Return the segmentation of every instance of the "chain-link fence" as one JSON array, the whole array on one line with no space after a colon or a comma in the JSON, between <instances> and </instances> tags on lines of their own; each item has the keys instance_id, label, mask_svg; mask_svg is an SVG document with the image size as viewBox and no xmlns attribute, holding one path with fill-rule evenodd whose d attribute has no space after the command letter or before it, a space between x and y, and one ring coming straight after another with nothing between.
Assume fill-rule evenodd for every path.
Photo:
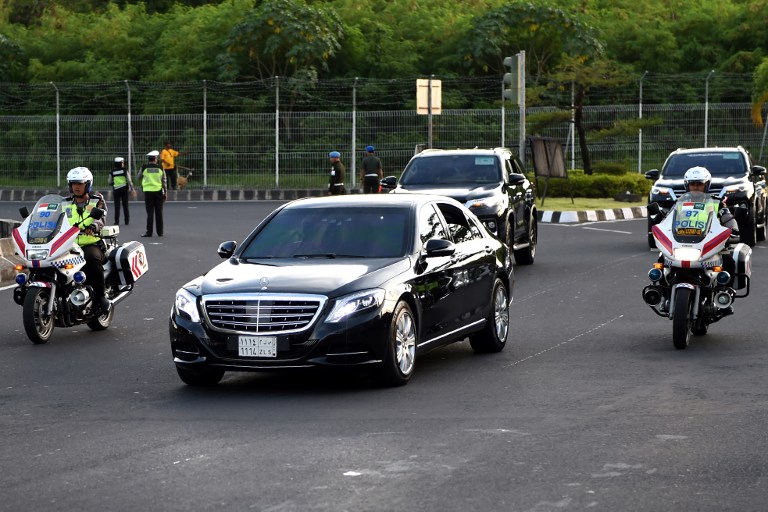
<instances>
[{"instance_id":1,"label":"chain-link fence","mask_svg":"<svg viewBox=\"0 0 768 512\"><path fill-rule=\"evenodd\" d=\"M398 175L418 146L427 143L429 116L417 115L414 108L374 110L379 104L409 106L403 84L386 81L346 82L332 90L327 83L310 111L297 109L308 105L306 94L296 99L287 85L249 84L181 85L111 84L107 87L47 85L28 86L0 84L0 177L0 187L61 186L68 169L82 164L93 170L103 187L114 156L126 156L133 174L145 161L147 151L161 148L166 139L186 153L176 160L182 173L191 172L189 188L322 188L327 180L328 151L339 150L350 174L346 181L353 186L358 180L357 171L365 146L374 144L388 174ZM642 117L651 123L642 130L597 139L590 134L588 146L593 163L614 163L636 172L660 166L668 153L678 147L743 145L762 161L765 132L751 120L751 104L747 101L662 104L644 103L638 96L636 104L585 105L582 120L591 133ZM443 113L431 116L433 147L492 147L504 145L519 149L519 113L517 107L500 106L501 86L500 81L443 81ZM569 168L581 168L581 152L569 122L526 134L562 140ZM485 103L493 108L446 108L459 85L475 105ZM556 108L539 106L526 109L527 119ZM722 83L714 97L734 97ZM602 94L601 99L621 97L615 92ZM8 107L24 99L25 107ZM92 95L93 102L84 101L83 93ZM410 89L415 102L415 81ZM121 115L102 113L124 110ZM11 89L17 102L9 101ZM369 100L374 95L381 103Z\"/></svg>"}]
</instances>

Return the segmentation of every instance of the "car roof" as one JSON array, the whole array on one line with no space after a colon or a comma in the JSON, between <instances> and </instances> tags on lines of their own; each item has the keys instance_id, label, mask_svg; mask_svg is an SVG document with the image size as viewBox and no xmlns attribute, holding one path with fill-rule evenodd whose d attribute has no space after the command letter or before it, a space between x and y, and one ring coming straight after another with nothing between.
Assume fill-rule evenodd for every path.
<instances>
[{"instance_id":1,"label":"car roof","mask_svg":"<svg viewBox=\"0 0 768 512\"><path fill-rule=\"evenodd\" d=\"M434 148L426 149L414 156L414 158L419 158L437 156L470 154L483 155L492 155L511 154L511 150L503 147L499 147L495 148L467 148L445 149L438 149Z\"/></svg>"},{"instance_id":2,"label":"car roof","mask_svg":"<svg viewBox=\"0 0 768 512\"><path fill-rule=\"evenodd\" d=\"M736 147L711 147L689 148L679 148L672 152L671 156L675 154L707 153L739 152L747 152L743 147L738 146Z\"/></svg>"},{"instance_id":3,"label":"car roof","mask_svg":"<svg viewBox=\"0 0 768 512\"><path fill-rule=\"evenodd\" d=\"M413 208L419 205L437 201L457 205L463 207L461 203L446 196L430 194L411 193L407 194L387 194L359 194L332 196L314 197L298 199L286 204L283 208L298 209L320 207L364 207L377 208L397 206Z\"/></svg>"}]
</instances>

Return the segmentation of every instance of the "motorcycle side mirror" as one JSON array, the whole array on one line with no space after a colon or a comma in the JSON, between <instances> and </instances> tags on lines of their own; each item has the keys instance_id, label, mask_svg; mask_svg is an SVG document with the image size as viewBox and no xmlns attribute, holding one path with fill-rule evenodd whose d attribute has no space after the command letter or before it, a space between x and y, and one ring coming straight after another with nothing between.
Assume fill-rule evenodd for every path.
<instances>
[{"instance_id":1,"label":"motorcycle side mirror","mask_svg":"<svg viewBox=\"0 0 768 512\"><path fill-rule=\"evenodd\" d=\"M660 208L658 203L654 202L651 203L647 205L647 212L649 216L654 216L659 214L660 212Z\"/></svg>"},{"instance_id":2,"label":"motorcycle side mirror","mask_svg":"<svg viewBox=\"0 0 768 512\"><path fill-rule=\"evenodd\" d=\"M90 212L90 217L97 220L101 219L104 215L105 211L103 209L97 208L93 208Z\"/></svg>"},{"instance_id":3,"label":"motorcycle side mirror","mask_svg":"<svg viewBox=\"0 0 768 512\"><path fill-rule=\"evenodd\" d=\"M19 208L19 212L22 218L22 219L26 219L30 214L28 209L25 205L24 207Z\"/></svg>"}]
</instances>

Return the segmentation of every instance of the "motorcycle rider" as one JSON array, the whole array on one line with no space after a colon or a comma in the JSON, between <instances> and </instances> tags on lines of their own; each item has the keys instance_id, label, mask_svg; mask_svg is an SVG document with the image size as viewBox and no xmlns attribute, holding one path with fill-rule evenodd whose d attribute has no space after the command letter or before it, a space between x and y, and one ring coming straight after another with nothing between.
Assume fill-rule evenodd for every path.
<instances>
[{"instance_id":1,"label":"motorcycle rider","mask_svg":"<svg viewBox=\"0 0 768 512\"><path fill-rule=\"evenodd\" d=\"M684 184L686 191L694 193L698 192L707 194L711 183L711 174L705 167L697 166L687 170L684 176ZM716 205L715 212L721 224L725 227L730 228L732 232L728 240L732 243L738 242L739 238L739 230L738 225L734 217L725 205L725 198Z\"/></svg>"},{"instance_id":2,"label":"motorcycle rider","mask_svg":"<svg viewBox=\"0 0 768 512\"><path fill-rule=\"evenodd\" d=\"M71 203L66 206L66 211L70 225L79 225L80 233L77 238L77 242L84 252L85 262L83 269L93 291L93 302L98 312L106 313L109 309L110 303L105 296L105 287L103 266L106 248L100 235L107 213L107 207L103 196L92 190L93 176L90 170L85 167L75 167L68 172L67 181L72 196L65 199ZM95 207L104 211L99 219L92 218L91 213Z\"/></svg>"}]
</instances>

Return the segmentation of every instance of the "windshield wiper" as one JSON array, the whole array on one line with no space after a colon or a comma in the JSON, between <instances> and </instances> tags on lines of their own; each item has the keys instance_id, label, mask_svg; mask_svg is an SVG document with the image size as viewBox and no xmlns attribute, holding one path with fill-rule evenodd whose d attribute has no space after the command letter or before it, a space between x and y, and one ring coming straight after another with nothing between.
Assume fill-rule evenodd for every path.
<instances>
[{"instance_id":1,"label":"windshield wiper","mask_svg":"<svg viewBox=\"0 0 768 512\"><path fill-rule=\"evenodd\" d=\"M334 253L314 253L312 254L296 254L292 256L295 258L307 258L305 259L313 258L317 258L334 259L337 255Z\"/></svg>"}]
</instances>

